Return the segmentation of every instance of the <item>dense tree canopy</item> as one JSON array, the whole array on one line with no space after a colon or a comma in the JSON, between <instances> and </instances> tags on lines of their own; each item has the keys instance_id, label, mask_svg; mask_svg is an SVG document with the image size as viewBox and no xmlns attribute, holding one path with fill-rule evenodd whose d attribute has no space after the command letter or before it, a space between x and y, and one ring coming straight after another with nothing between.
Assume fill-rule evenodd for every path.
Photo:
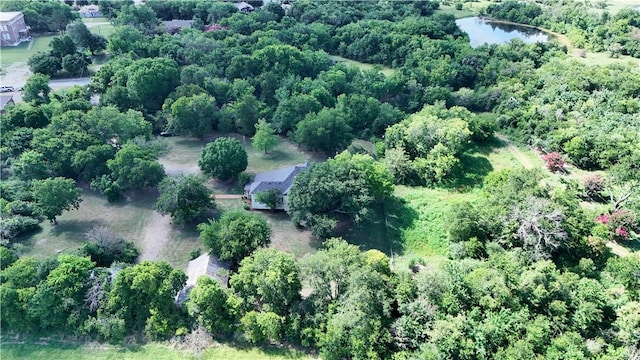
<instances>
[{"instance_id":1,"label":"dense tree canopy","mask_svg":"<svg viewBox=\"0 0 640 360\"><path fill-rule=\"evenodd\" d=\"M226 180L237 175L241 172L245 170L248 164L247 155L246 151L238 139L221 137L210 143L203 149L198 165L204 174Z\"/></svg>"},{"instance_id":2,"label":"dense tree canopy","mask_svg":"<svg viewBox=\"0 0 640 360\"><path fill-rule=\"evenodd\" d=\"M155 205L156 209L163 215L171 215L173 224L180 225L197 221L206 214L206 212L215 208L215 204L211 198L210 191L206 186L203 178L193 175L181 175L176 178L170 177L165 178L158 186L160 195Z\"/></svg>"},{"instance_id":3,"label":"dense tree canopy","mask_svg":"<svg viewBox=\"0 0 640 360\"><path fill-rule=\"evenodd\" d=\"M255 214L251 214L241 211L230 211L224 213L219 220L211 220L207 223L203 223L198 226L200 232L200 236L204 243L216 256L222 260L231 260L237 263L258 248L268 245L271 240L271 230L265 219Z\"/></svg>"},{"instance_id":4,"label":"dense tree canopy","mask_svg":"<svg viewBox=\"0 0 640 360\"><path fill-rule=\"evenodd\" d=\"M76 20L67 2L1 1L1 10L22 10L32 32L68 30L52 40L49 53L36 55L28 62L37 73L25 84L24 103L8 107L0 122L0 295L3 332L63 335L117 342L174 338L175 343L194 344L206 330L216 337L232 336L248 343L304 346L325 359L397 358L456 359L633 359L638 352L639 256L613 256L606 243L633 244L639 233L638 69L614 58L608 66L594 65L590 53L575 51L555 41L530 44L518 41L472 48L447 4L430 1L349 2L297 0L286 13L275 2L244 15L231 3L202 0L133 2L99 0L100 9L116 25L106 44L113 57L96 72L89 87L52 92L47 74L57 75L60 70L83 73L83 55L102 49L105 41ZM181 308L174 303L186 277L162 261L129 265L136 253L130 243L109 232L95 230L82 248L52 259L19 257L30 245L19 237L36 229L45 215L64 211L42 202L55 196L42 185L66 177L65 183L89 182L111 199L127 191L160 186L159 208L177 218L191 218L209 203L208 190L190 176L166 179L157 158L163 148L171 151L173 140L154 140L151 135L163 131L202 136L211 130L257 137L256 147L266 151L273 131L297 142L304 148L332 155L348 150L299 174L288 196L292 219L322 239L338 233L370 250L365 252L341 239L332 239L300 260L284 252L260 249L270 243L269 221L281 215L231 211L199 227L204 241L214 254L232 260L230 289L208 277L198 281ZM545 27L565 34L573 45L619 57L638 54L639 11L608 8L607 2L489 3L487 15ZM199 162L204 174L229 180L248 167L244 141L225 139L207 145ZM569 175L508 167L503 145L491 136L496 129L514 141L566 160ZM158 21L194 18L192 28L167 29ZM458 3L463 12L479 10L479 4ZM433 189L397 187L393 183L438 187ZM100 93L100 106L89 102L92 91ZM349 59L373 64L354 66ZM600 171L588 175L574 168Z\"/></svg>"},{"instance_id":5,"label":"dense tree canopy","mask_svg":"<svg viewBox=\"0 0 640 360\"><path fill-rule=\"evenodd\" d=\"M343 153L326 162L315 164L298 175L295 179L289 194L289 213L294 223L301 224L310 227L316 237L328 237L342 216L357 224L365 222L370 219L373 203L391 195L393 187L393 182L389 171L381 164L377 162L367 155L351 155L347 153Z\"/></svg>"}]
</instances>

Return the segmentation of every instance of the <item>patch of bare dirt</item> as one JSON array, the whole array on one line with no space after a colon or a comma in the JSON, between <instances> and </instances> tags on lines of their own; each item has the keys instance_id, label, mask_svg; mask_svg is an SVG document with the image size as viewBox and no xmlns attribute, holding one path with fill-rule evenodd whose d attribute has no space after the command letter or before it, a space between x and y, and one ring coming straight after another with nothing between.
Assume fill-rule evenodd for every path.
<instances>
[{"instance_id":1,"label":"patch of bare dirt","mask_svg":"<svg viewBox=\"0 0 640 360\"><path fill-rule=\"evenodd\" d=\"M155 211L154 211L145 226L143 241L143 248L141 249L140 260L142 261L147 260L154 261L159 260L161 251L167 244L169 240L169 235L171 231L171 216L164 216Z\"/></svg>"}]
</instances>

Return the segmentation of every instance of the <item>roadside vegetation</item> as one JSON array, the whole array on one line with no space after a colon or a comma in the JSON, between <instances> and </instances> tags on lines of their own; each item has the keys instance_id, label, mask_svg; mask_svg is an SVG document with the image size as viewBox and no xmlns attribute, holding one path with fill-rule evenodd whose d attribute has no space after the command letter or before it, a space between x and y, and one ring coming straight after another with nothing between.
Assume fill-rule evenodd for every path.
<instances>
[{"instance_id":1,"label":"roadside vegetation","mask_svg":"<svg viewBox=\"0 0 640 360\"><path fill-rule=\"evenodd\" d=\"M87 353L126 358L212 358L439 359L515 358L634 359L638 353L640 318L639 252L640 165L640 71L627 64L585 66L567 56L568 48L556 42L528 44L519 41L473 48L448 9L433 1L355 2L295 1L287 12L274 2L244 14L231 3L203 1L149 1L142 3L100 0L100 7L115 29L105 40L72 14L55 24L37 23L66 33L53 38L49 50L30 59L35 73L24 87L23 102L8 106L1 119L0 282L3 357L78 357ZM560 6L564 18L548 10L557 4L490 3L485 11L495 17L551 27L570 36L588 36L587 47L600 52L615 41L632 57L640 15L625 10L598 18ZM313 164L296 176L287 194L288 211L251 211L240 195L255 174L308 161ZM106 51L114 56L92 76L91 85L55 92L49 86L49 76L86 69L88 53ZM206 252L227 263L228 282L201 276L186 296L186 262ZM5 1L1 9L24 10L30 23L39 19L29 7L69 7L65 3ZM193 19L190 29L166 29L161 20ZM276 204L284 189L277 189L263 201ZM451 3L458 12L472 5ZM604 34L597 29L615 26Z\"/></svg>"}]
</instances>

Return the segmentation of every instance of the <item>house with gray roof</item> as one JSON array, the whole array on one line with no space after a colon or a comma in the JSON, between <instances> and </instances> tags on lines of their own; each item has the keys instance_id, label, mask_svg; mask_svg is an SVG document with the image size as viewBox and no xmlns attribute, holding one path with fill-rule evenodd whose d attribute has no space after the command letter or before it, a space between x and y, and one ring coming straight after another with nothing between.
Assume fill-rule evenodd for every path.
<instances>
[{"instance_id":1,"label":"house with gray roof","mask_svg":"<svg viewBox=\"0 0 640 360\"><path fill-rule=\"evenodd\" d=\"M288 211L288 195L295 178L300 172L308 168L311 165L307 162L290 166L276 170L257 174L253 182L246 185L244 189L245 197L250 200L252 209L271 209L265 204L257 201L258 194L266 191L275 190L280 194L281 198L276 208L277 209Z\"/></svg>"},{"instance_id":2,"label":"house with gray roof","mask_svg":"<svg viewBox=\"0 0 640 360\"><path fill-rule=\"evenodd\" d=\"M12 95L4 95L0 96L0 114L3 113L4 113L5 109L8 105L15 104L14 100Z\"/></svg>"},{"instance_id":3,"label":"house with gray roof","mask_svg":"<svg viewBox=\"0 0 640 360\"><path fill-rule=\"evenodd\" d=\"M188 263L188 267L186 273L188 277L185 287L176 295L176 303L181 304L187 300L189 292L196 286L197 279L203 276L206 276L211 278L219 283L221 287L226 288L228 284L230 271L230 264L227 262L222 262L214 256L208 253L206 253L192 260Z\"/></svg>"},{"instance_id":4,"label":"house with gray roof","mask_svg":"<svg viewBox=\"0 0 640 360\"><path fill-rule=\"evenodd\" d=\"M241 12L246 13L250 13L254 11L255 10L253 6L243 1L242 2L234 3L234 6Z\"/></svg>"}]
</instances>

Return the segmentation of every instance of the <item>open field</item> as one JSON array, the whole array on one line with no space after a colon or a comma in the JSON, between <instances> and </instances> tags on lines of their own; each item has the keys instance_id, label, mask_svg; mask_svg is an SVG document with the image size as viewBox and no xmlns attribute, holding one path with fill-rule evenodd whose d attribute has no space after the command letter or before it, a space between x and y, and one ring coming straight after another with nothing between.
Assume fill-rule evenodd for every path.
<instances>
[{"instance_id":1,"label":"open field","mask_svg":"<svg viewBox=\"0 0 640 360\"><path fill-rule=\"evenodd\" d=\"M464 2L460 11L455 8L455 2L450 5L445 5L441 3L438 11L441 12L454 14L455 18L462 18L467 17L474 16L478 15L479 11L486 8L492 2L490 1L480 0L482 1L470 2Z\"/></svg>"},{"instance_id":2,"label":"open field","mask_svg":"<svg viewBox=\"0 0 640 360\"><path fill-rule=\"evenodd\" d=\"M157 343L128 347L120 347L103 344L94 344L80 345L60 343L35 341L28 343L15 344L3 341L1 353L3 360L26 359L60 359L73 360L77 359L112 360L186 360L196 359L205 360L211 359L258 360L301 359L314 359L310 355L294 349L275 347L252 347L244 348L234 347L224 344L217 344L208 348L203 352L196 355L193 351L178 350L163 344Z\"/></svg>"},{"instance_id":3,"label":"open field","mask_svg":"<svg viewBox=\"0 0 640 360\"><path fill-rule=\"evenodd\" d=\"M49 50L49 44L54 35L40 35L33 38L31 47L29 49L30 42L24 42L15 47L4 47L0 49L0 61L3 69L8 66L14 63L26 63L31 56L39 52L45 52Z\"/></svg>"},{"instance_id":4,"label":"open field","mask_svg":"<svg viewBox=\"0 0 640 360\"><path fill-rule=\"evenodd\" d=\"M378 67L382 73L387 76L391 76L395 71L394 69L381 65L377 65L366 63L361 62L336 55L331 55L330 58L334 61L338 63L344 63L348 65L353 65L358 67L362 70L369 70Z\"/></svg>"},{"instance_id":5,"label":"open field","mask_svg":"<svg viewBox=\"0 0 640 360\"><path fill-rule=\"evenodd\" d=\"M89 30L93 33L96 33L106 37L111 34L115 31L114 27L107 18L102 17L100 18L82 18L82 20L86 25Z\"/></svg>"}]
</instances>

